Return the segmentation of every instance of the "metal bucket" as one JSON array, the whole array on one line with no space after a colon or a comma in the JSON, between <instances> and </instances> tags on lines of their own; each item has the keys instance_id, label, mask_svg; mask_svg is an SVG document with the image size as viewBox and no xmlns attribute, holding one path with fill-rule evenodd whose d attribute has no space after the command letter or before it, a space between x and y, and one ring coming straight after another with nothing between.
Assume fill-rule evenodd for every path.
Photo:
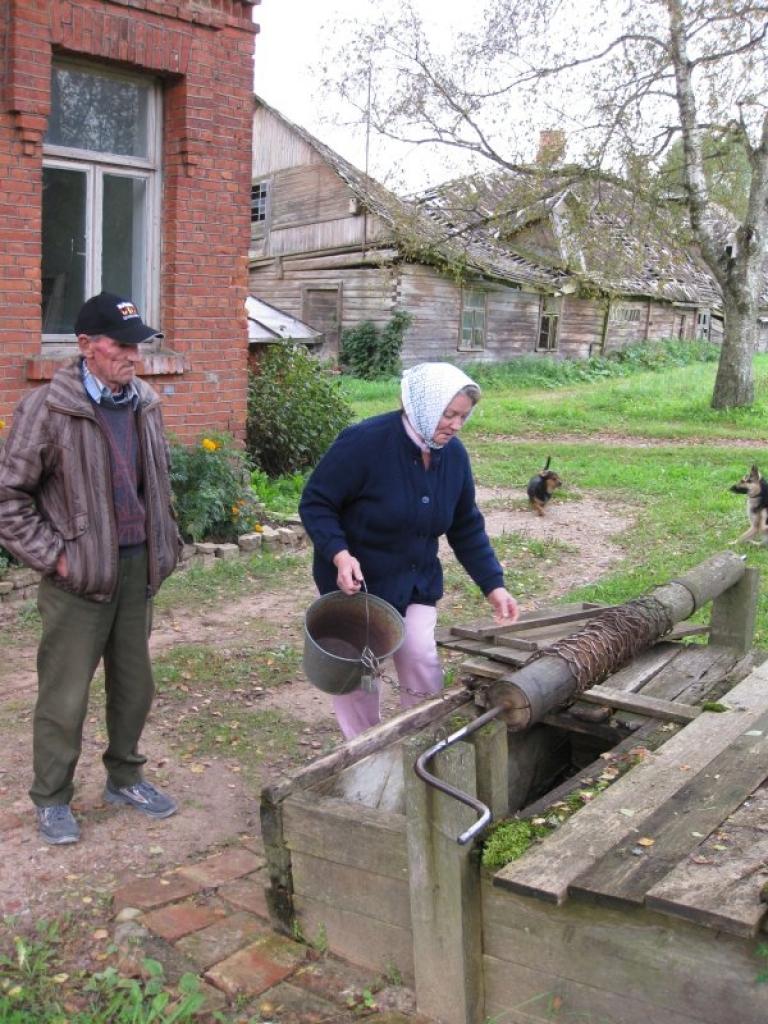
<instances>
[{"instance_id":1,"label":"metal bucket","mask_svg":"<svg viewBox=\"0 0 768 1024\"><path fill-rule=\"evenodd\" d=\"M318 598L305 612L303 667L309 681L324 692L339 695L353 691L361 685L364 668L361 656L366 645L377 659L384 659L397 651L405 639L405 622L395 608L381 598L365 593L350 595L335 591Z\"/></svg>"}]
</instances>

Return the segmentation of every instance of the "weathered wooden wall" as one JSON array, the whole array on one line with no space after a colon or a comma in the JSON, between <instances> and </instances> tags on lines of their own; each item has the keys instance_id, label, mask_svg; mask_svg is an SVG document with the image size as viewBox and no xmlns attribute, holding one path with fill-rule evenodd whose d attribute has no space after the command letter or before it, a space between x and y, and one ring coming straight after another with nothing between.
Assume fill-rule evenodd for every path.
<instances>
[{"instance_id":1,"label":"weathered wooden wall","mask_svg":"<svg viewBox=\"0 0 768 1024\"><path fill-rule=\"evenodd\" d=\"M646 910L624 911L570 902L559 906L500 890L485 881L483 889L483 961L487 1017L511 1024L531 1024L558 1019L610 1024L721 1024L729 1020L743 1024L764 1024L768 1016L768 991L755 981L759 966L755 956L755 942L707 929Z\"/></svg>"},{"instance_id":2,"label":"weathered wooden wall","mask_svg":"<svg viewBox=\"0 0 768 1024\"><path fill-rule=\"evenodd\" d=\"M523 354L533 353L538 326L540 299L538 294L486 282L476 285L486 291L486 341L484 350L459 351L461 312L461 285L449 276L430 266L406 263L400 265L396 305L410 314L413 320L406 334L403 351L403 361L406 366L424 360L449 360L457 362L498 362Z\"/></svg>"},{"instance_id":3,"label":"weathered wooden wall","mask_svg":"<svg viewBox=\"0 0 768 1024\"><path fill-rule=\"evenodd\" d=\"M324 938L329 949L355 963L379 972L397 969L408 982L413 980L413 965L405 817L401 814L372 809L333 798L297 794L286 799L284 806L284 828L291 855L295 907L302 932L309 942Z\"/></svg>"},{"instance_id":4,"label":"weathered wooden wall","mask_svg":"<svg viewBox=\"0 0 768 1024\"><path fill-rule=\"evenodd\" d=\"M560 321L558 352L569 358L585 358L600 351L605 315L605 304L603 300L578 298L573 296L564 296Z\"/></svg>"},{"instance_id":5,"label":"weathered wooden wall","mask_svg":"<svg viewBox=\"0 0 768 1024\"><path fill-rule=\"evenodd\" d=\"M365 263L362 257L351 254L345 256L320 256L313 258L292 257L262 261L251 265L249 282L251 293L288 313L308 322L319 330L326 330L326 324L312 323L309 317L312 305L307 293L313 289L324 288L338 289L339 330L369 319L381 325L389 320L396 307L397 271L385 263ZM326 345L316 351L323 357L333 354L333 346Z\"/></svg>"}]
</instances>

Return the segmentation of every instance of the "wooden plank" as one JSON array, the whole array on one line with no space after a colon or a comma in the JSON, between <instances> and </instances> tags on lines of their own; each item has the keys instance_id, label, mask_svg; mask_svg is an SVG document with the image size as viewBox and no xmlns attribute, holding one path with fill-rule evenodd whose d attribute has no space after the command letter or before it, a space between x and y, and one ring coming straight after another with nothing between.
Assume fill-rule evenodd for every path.
<instances>
[{"instance_id":1,"label":"wooden plank","mask_svg":"<svg viewBox=\"0 0 768 1024\"><path fill-rule=\"evenodd\" d=\"M692 645L682 647L677 658L666 668L661 671L643 687L643 695L674 701L679 698L681 702L691 704L696 702L696 697L703 689L708 690L717 681L722 682L737 660L735 653L725 649L702 645Z\"/></svg>"},{"instance_id":2,"label":"wooden plank","mask_svg":"<svg viewBox=\"0 0 768 1024\"><path fill-rule=\"evenodd\" d=\"M768 774L768 712L716 758L700 773L645 820L642 827L643 836L655 840L651 847L637 847L637 835L628 836L575 880L569 888L569 896L621 906L642 904L647 892L674 870L681 860L697 850L702 838L718 828L727 816L737 809ZM732 919L730 900L725 900L720 915L724 922ZM744 934L742 916L738 915L737 934ZM757 888L753 885L753 905L758 906ZM694 866L693 872L699 887L701 874ZM709 886L701 896L708 901ZM756 929L764 907L753 924ZM758 731L761 736L747 734Z\"/></svg>"},{"instance_id":3,"label":"wooden plank","mask_svg":"<svg viewBox=\"0 0 768 1024\"><path fill-rule=\"evenodd\" d=\"M649 758L636 766L540 844L496 874L495 884L558 903L565 901L569 885L617 843L636 833L660 803L670 798L687 784L687 773L680 771L680 764L688 764L692 772L701 771L738 736L751 728L764 712L768 703L768 670L763 665L730 691L723 701L734 710L722 715L701 715L673 737Z\"/></svg>"},{"instance_id":4,"label":"wooden plank","mask_svg":"<svg viewBox=\"0 0 768 1024\"><path fill-rule=\"evenodd\" d=\"M488 659L473 658L462 662L459 666L459 671L462 673L481 677L487 679L497 679L507 674L508 668L499 662L494 662Z\"/></svg>"},{"instance_id":5,"label":"wooden plank","mask_svg":"<svg viewBox=\"0 0 768 1024\"><path fill-rule=\"evenodd\" d=\"M455 635L473 639L503 636L528 630L557 624L570 623L587 620L599 612L618 606L591 606L572 611L537 613L533 613L528 617L523 615L514 623L508 625L496 626L490 623L481 623L474 626L451 626L451 632Z\"/></svg>"},{"instance_id":6,"label":"wooden plank","mask_svg":"<svg viewBox=\"0 0 768 1024\"><path fill-rule=\"evenodd\" d=\"M483 951L497 962L486 972L487 1014L507 1008L519 1008L529 999L531 1014L536 1006L543 1020L594 1024L669 1024L680 1020L711 1024L764 1024L768 1017L768 986L755 985L754 942L726 934L718 935L688 922L640 909L630 912L572 902L560 907L543 906L541 902L489 887L483 891ZM547 993L562 997L561 1013L544 1016L553 1007L540 997ZM599 1011L604 992L620 999L603 1017ZM522 970L537 972L528 984ZM579 1002L581 985L585 986L584 1002Z\"/></svg>"},{"instance_id":7,"label":"wooden plank","mask_svg":"<svg viewBox=\"0 0 768 1024\"><path fill-rule=\"evenodd\" d=\"M348 766L389 745L400 737L422 728L458 708L471 702L472 697L463 686L446 691L439 697L422 703L403 712L377 727L370 729L341 745L327 755L303 767L288 778L266 786L262 790L262 799L275 804L294 791L307 788Z\"/></svg>"},{"instance_id":8,"label":"wooden plank","mask_svg":"<svg viewBox=\"0 0 768 1024\"><path fill-rule=\"evenodd\" d=\"M539 645L535 640L531 640L521 636L516 636L511 635L507 636L500 636L495 638L494 648L488 648L491 650L502 648L511 648L523 651L532 652L538 649Z\"/></svg>"},{"instance_id":9,"label":"wooden plank","mask_svg":"<svg viewBox=\"0 0 768 1024\"><path fill-rule=\"evenodd\" d=\"M624 994L598 988L585 979L575 980L496 958L484 953L483 960L485 987L485 1012L487 1020L513 1024L544 1024L558 1019L589 1022L594 1020L608 1024L649 1024L697 1024L700 1020L687 1015L660 1011L644 999L627 998Z\"/></svg>"},{"instance_id":10,"label":"wooden plank","mask_svg":"<svg viewBox=\"0 0 768 1024\"><path fill-rule=\"evenodd\" d=\"M671 642L698 636L709 635L711 628L709 625L690 625L678 624L670 632L665 635L665 640Z\"/></svg>"},{"instance_id":11,"label":"wooden plank","mask_svg":"<svg viewBox=\"0 0 768 1024\"><path fill-rule=\"evenodd\" d=\"M700 714L700 709L666 700L648 696L643 693L629 695L610 686L598 685L580 693L580 700L621 710L636 712L645 716L683 723L691 721Z\"/></svg>"},{"instance_id":12,"label":"wooden plank","mask_svg":"<svg viewBox=\"0 0 768 1024\"><path fill-rule=\"evenodd\" d=\"M304 896L335 907L410 930L410 897L407 879L396 879L295 851L292 858L294 887L294 899L298 896Z\"/></svg>"},{"instance_id":13,"label":"wooden plank","mask_svg":"<svg viewBox=\"0 0 768 1024\"><path fill-rule=\"evenodd\" d=\"M683 863L647 893L646 904L652 909L674 916L691 920L722 932L751 937L756 936L765 922L768 908L760 899L760 890L768 879L768 836L763 832L746 828L729 829L727 833L727 843L718 836L711 838L699 848L696 858Z\"/></svg>"},{"instance_id":14,"label":"wooden plank","mask_svg":"<svg viewBox=\"0 0 768 1024\"><path fill-rule=\"evenodd\" d=\"M395 813L371 809L333 798L312 799L312 795L296 794L283 801L283 832L285 840L292 853L298 851L340 864L401 880L408 878L408 866L405 835L405 817Z\"/></svg>"},{"instance_id":15,"label":"wooden plank","mask_svg":"<svg viewBox=\"0 0 768 1024\"><path fill-rule=\"evenodd\" d=\"M413 984L413 950L410 930L370 918L302 895L295 898L299 924L303 935L310 941L323 938L332 953L377 973L384 973L396 967L407 984Z\"/></svg>"},{"instance_id":16,"label":"wooden plank","mask_svg":"<svg viewBox=\"0 0 768 1024\"><path fill-rule=\"evenodd\" d=\"M610 685L613 689L634 692L640 690L679 655L682 649L679 645L675 645L662 641L635 656L630 663L610 676Z\"/></svg>"},{"instance_id":17,"label":"wooden plank","mask_svg":"<svg viewBox=\"0 0 768 1024\"><path fill-rule=\"evenodd\" d=\"M589 735L612 747L622 739L625 732L605 722L591 720L579 717L569 711L547 713L541 720L542 724L565 730L570 733L579 733Z\"/></svg>"},{"instance_id":18,"label":"wooden plank","mask_svg":"<svg viewBox=\"0 0 768 1024\"><path fill-rule=\"evenodd\" d=\"M528 660L532 651L537 649L537 644L532 644L530 649L522 650L516 650L511 647L496 646L492 647L485 646L477 653L481 656L502 664L522 665Z\"/></svg>"}]
</instances>

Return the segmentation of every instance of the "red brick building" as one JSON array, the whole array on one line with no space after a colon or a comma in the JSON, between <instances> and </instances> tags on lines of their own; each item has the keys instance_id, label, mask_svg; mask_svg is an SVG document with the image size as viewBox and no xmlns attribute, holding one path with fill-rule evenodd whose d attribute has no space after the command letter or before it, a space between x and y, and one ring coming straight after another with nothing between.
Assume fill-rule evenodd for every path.
<instances>
[{"instance_id":1,"label":"red brick building","mask_svg":"<svg viewBox=\"0 0 768 1024\"><path fill-rule=\"evenodd\" d=\"M169 430L185 441L215 429L243 433L246 403L247 326L245 312L250 215L255 0L0 0L0 316L0 419L8 421L19 398L75 352L72 324L81 301L102 289L133 297L148 322L165 332L165 340L147 354L141 372L163 396Z\"/></svg>"}]
</instances>

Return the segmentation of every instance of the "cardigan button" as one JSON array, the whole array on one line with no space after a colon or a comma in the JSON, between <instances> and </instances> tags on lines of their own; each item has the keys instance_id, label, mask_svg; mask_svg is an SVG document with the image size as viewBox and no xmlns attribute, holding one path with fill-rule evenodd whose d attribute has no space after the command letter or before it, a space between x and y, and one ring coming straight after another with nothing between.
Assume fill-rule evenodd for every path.
<instances>
[{"instance_id":1,"label":"cardigan button","mask_svg":"<svg viewBox=\"0 0 768 1024\"><path fill-rule=\"evenodd\" d=\"M430 500L429 496L424 495L421 500L424 505L429 504Z\"/></svg>"}]
</instances>

